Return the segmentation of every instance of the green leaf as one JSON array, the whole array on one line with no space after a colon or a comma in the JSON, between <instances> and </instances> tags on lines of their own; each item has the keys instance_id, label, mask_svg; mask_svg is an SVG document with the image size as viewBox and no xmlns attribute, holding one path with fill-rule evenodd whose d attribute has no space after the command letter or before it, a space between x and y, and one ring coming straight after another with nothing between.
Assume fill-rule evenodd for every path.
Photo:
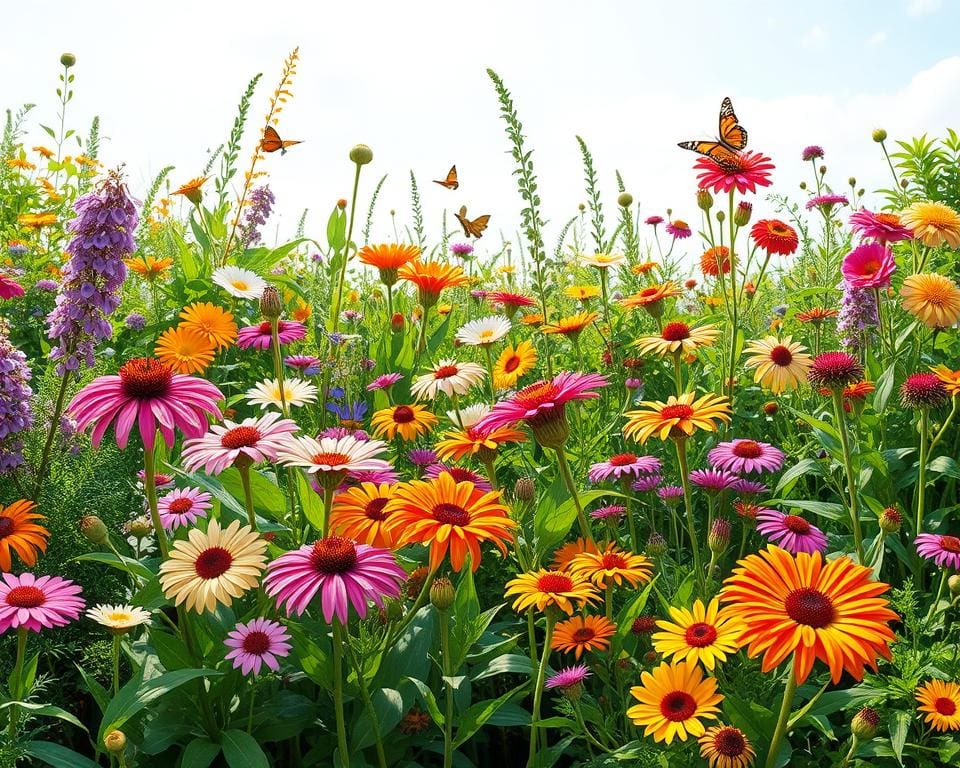
<instances>
[{"instance_id":1,"label":"green leaf","mask_svg":"<svg viewBox=\"0 0 960 768\"><path fill-rule=\"evenodd\" d=\"M889 722L889 733L892 747L895 756L900 765L904 765L902 757L905 744L913 717L913 713L909 712L898 711L893 714Z\"/></svg>"},{"instance_id":2,"label":"green leaf","mask_svg":"<svg viewBox=\"0 0 960 768\"><path fill-rule=\"evenodd\" d=\"M434 721L439 727L443 727L445 719L438 706L433 691L422 681L409 676L406 680L410 681L417 689L423 702Z\"/></svg>"},{"instance_id":3,"label":"green leaf","mask_svg":"<svg viewBox=\"0 0 960 768\"><path fill-rule=\"evenodd\" d=\"M879 414L885 410L889 398L893 391L895 378L895 366L890 364L877 379L876 384L876 389L873 400L873 407L875 412Z\"/></svg>"},{"instance_id":4,"label":"green leaf","mask_svg":"<svg viewBox=\"0 0 960 768\"><path fill-rule=\"evenodd\" d=\"M400 691L392 688L382 688L375 691L370 695L381 738L392 731L401 720L409 708ZM362 749L372 745L375 741L375 735L366 710L364 710L353 727L352 734L353 748Z\"/></svg>"},{"instance_id":5,"label":"green leaf","mask_svg":"<svg viewBox=\"0 0 960 768\"><path fill-rule=\"evenodd\" d=\"M531 660L528 656L516 654L506 654L493 658L489 664L477 673L470 676L474 683L483 679L500 674L517 674L532 675L533 671Z\"/></svg>"},{"instance_id":6,"label":"green leaf","mask_svg":"<svg viewBox=\"0 0 960 768\"><path fill-rule=\"evenodd\" d=\"M785 471L781 476L774 491L775 494L790 490L799 478L807 473L820 475L820 465L817 460L810 458L804 458Z\"/></svg>"},{"instance_id":7,"label":"green leaf","mask_svg":"<svg viewBox=\"0 0 960 768\"><path fill-rule=\"evenodd\" d=\"M771 505L775 504L786 507L792 507L812 512L823 517L833 520L846 520L848 516L842 504L836 503L794 499L772 499L765 503Z\"/></svg>"},{"instance_id":8,"label":"green leaf","mask_svg":"<svg viewBox=\"0 0 960 768\"><path fill-rule=\"evenodd\" d=\"M649 596L659 576L659 575L646 585L642 591L630 602L621 609L617 616L616 623L617 629L614 642L616 648L619 648L630 631L634 620L641 614L646 606Z\"/></svg>"},{"instance_id":9,"label":"green leaf","mask_svg":"<svg viewBox=\"0 0 960 768\"><path fill-rule=\"evenodd\" d=\"M59 707L52 705L45 705L37 703L7 701L0 705L0 709L11 707L15 705L19 708L31 712L34 716L49 717L62 720L71 724L85 731L87 730L86 726L73 714Z\"/></svg>"},{"instance_id":10,"label":"green leaf","mask_svg":"<svg viewBox=\"0 0 960 768\"><path fill-rule=\"evenodd\" d=\"M221 749L219 745L212 742L205 738L196 738L187 745L183 752L180 764L180 768L208 768L220 753Z\"/></svg>"},{"instance_id":11,"label":"green leaf","mask_svg":"<svg viewBox=\"0 0 960 768\"><path fill-rule=\"evenodd\" d=\"M160 662L167 671L190 668L193 664L193 659L185 645L179 638L159 630L153 630L150 634L150 644L156 652Z\"/></svg>"},{"instance_id":12,"label":"green leaf","mask_svg":"<svg viewBox=\"0 0 960 768\"><path fill-rule=\"evenodd\" d=\"M24 744L24 749L27 754L32 756L55 768L100 768L97 763L71 749L52 742L31 741Z\"/></svg>"},{"instance_id":13,"label":"green leaf","mask_svg":"<svg viewBox=\"0 0 960 768\"><path fill-rule=\"evenodd\" d=\"M77 668L83 679L87 689L93 697L102 713L107 708L111 698L111 694L92 676L87 673L81 666L77 665Z\"/></svg>"},{"instance_id":14,"label":"green leaf","mask_svg":"<svg viewBox=\"0 0 960 768\"><path fill-rule=\"evenodd\" d=\"M269 768L269 762L263 750L252 736L243 731L232 729L221 733L221 746L224 758L230 768Z\"/></svg>"},{"instance_id":15,"label":"green leaf","mask_svg":"<svg viewBox=\"0 0 960 768\"><path fill-rule=\"evenodd\" d=\"M96 562L108 565L125 573L133 573L145 580L149 580L155 575L148 567L141 562L137 560L123 556L119 557L111 552L91 552L74 557L72 560L77 561L85 561Z\"/></svg>"},{"instance_id":16,"label":"green leaf","mask_svg":"<svg viewBox=\"0 0 960 768\"><path fill-rule=\"evenodd\" d=\"M251 469L249 473L254 510L267 511L273 519L281 518L285 512L286 500L281 490L275 483L256 470ZM244 494L240 472L234 467L230 467L220 474L218 478L223 488L245 506Z\"/></svg>"},{"instance_id":17,"label":"green leaf","mask_svg":"<svg viewBox=\"0 0 960 768\"><path fill-rule=\"evenodd\" d=\"M308 521L315 530L322 531L324 526L324 511L323 502L319 494L314 491L310 485L304 473L300 472L296 472L298 491L304 514Z\"/></svg>"},{"instance_id":18,"label":"green leaf","mask_svg":"<svg viewBox=\"0 0 960 768\"><path fill-rule=\"evenodd\" d=\"M453 744L454 750L468 741L500 708L514 697L526 691L528 683L524 683L494 700L482 701L472 705L457 718L457 729Z\"/></svg>"}]
</instances>

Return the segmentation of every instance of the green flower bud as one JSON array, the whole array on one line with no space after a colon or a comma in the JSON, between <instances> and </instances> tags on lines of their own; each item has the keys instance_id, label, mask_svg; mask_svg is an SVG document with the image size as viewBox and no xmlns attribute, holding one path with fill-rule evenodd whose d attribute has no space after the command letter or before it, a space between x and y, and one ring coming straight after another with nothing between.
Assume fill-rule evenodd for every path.
<instances>
[{"instance_id":1,"label":"green flower bud","mask_svg":"<svg viewBox=\"0 0 960 768\"><path fill-rule=\"evenodd\" d=\"M373 153L371 148L364 144L357 144L350 150L349 159L356 164L360 166L368 164L373 160Z\"/></svg>"},{"instance_id":2,"label":"green flower bud","mask_svg":"<svg viewBox=\"0 0 960 768\"><path fill-rule=\"evenodd\" d=\"M954 574L948 578L948 582L947 583L951 593L954 596L960 596L960 574Z\"/></svg>"},{"instance_id":3,"label":"green flower bud","mask_svg":"<svg viewBox=\"0 0 960 768\"><path fill-rule=\"evenodd\" d=\"M75 65L76 61L76 57L73 53L65 52L60 56L60 62L65 68L69 68Z\"/></svg>"},{"instance_id":4,"label":"green flower bud","mask_svg":"<svg viewBox=\"0 0 960 768\"><path fill-rule=\"evenodd\" d=\"M104 522L98 517L94 515L87 515L82 517L79 524L82 535L93 544L100 545L106 544L108 540L108 530Z\"/></svg>"},{"instance_id":5,"label":"green flower bud","mask_svg":"<svg viewBox=\"0 0 960 768\"><path fill-rule=\"evenodd\" d=\"M699 208L704 211L709 211L713 205L713 198L708 189L698 189L696 195L696 203Z\"/></svg>"},{"instance_id":6,"label":"green flower bud","mask_svg":"<svg viewBox=\"0 0 960 768\"><path fill-rule=\"evenodd\" d=\"M440 611L447 611L453 605L455 598L455 590L449 578L442 576L434 579L430 588L430 598L432 605Z\"/></svg>"},{"instance_id":7,"label":"green flower bud","mask_svg":"<svg viewBox=\"0 0 960 768\"><path fill-rule=\"evenodd\" d=\"M108 752L115 754L121 753L125 750L127 741L125 734L121 731L115 729L106 734L103 740L104 746Z\"/></svg>"},{"instance_id":8,"label":"green flower bud","mask_svg":"<svg viewBox=\"0 0 960 768\"><path fill-rule=\"evenodd\" d=\"M627 208L631 206L633 202L633 196L628 192L623 192L618 196L617 201L618 205L624 208Z\"/></svg>"},{"instance_id":9,"label":"green flower bud","mask_svg":"<svg viewBox=\"0 0 960 768\"><path fill-rule=\"evenodd\" d=\"M283 310L283 303L278 289L272 286L268 286L263 289L260 300L260 312L262 317L266 320L275 320L280 318Z\"/></svg>"},{"instance_id":10,"label":"green flower bud","mask_svg":"<svg viewBox=\"0 0 960 768\"><path fill-rule=\"evenodd\" d=\"M885 129L881 128L875 128L872 133L872 137L873 141L877 143L881 143L885 141L888 135Z\"/></svg>"},{"instance_id":11,"label":"green flower bud","mask_svg":"<svg viewBox=\"0 0 960 768\"><path fill-rule=\"evenodd\" d=\"M863 707L853 718L851 722L851 731L858 740L865 741L872 739L876 735L880 722L880 717L876 710L870 707Z\"/></svg>"}]
</instances>

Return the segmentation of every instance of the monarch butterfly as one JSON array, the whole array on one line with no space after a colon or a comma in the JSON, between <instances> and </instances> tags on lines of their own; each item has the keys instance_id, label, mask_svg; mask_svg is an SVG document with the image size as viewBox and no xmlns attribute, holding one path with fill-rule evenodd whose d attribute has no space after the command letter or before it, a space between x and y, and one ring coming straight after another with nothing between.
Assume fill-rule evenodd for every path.
<instances>
[{"instance_id":1,"label":"monarch butterfly","mask_svg":"<svg viewBox=\"0 0 960 768\"><path fill-rule=\"evenodd\" d=\"M490 217L490 215L483 215L478 217L472 221L466 218L467 209L465 205L455 215L462 227L466 236L478 239L482 236L483 231L487 228Z\"/></svg>"},{"instance_id":2,"label":"monarch butterfly","mask_svg":"<svg viewBox=\"0 0 960 768\"><path fill-rule=\"evenodd\" d=\"M434 182L448 189L456 190L459 186L457 174L456 165L452 166L445 179L446 180L434 180Z\"/></svg>"},{"instance_id":3,"label":"monarch butterfly","mask_svg":"<svg viewBox=\"0 0 960 768\"><path fill-rule=\"evenodd\" d=\"M296 140L282 140L277 132L273 127L268 125L264 130L264 134L259 147L265 152L271 153L280 150L282 154L286 154L286 148L303 142Z\"/></svg>"},{"instance_id":4,"label":"monarch butterfly","mask_svg":"<svg viewBox=\"0 0 960 768\"><path fill-rule=\"evenodd\" d=\"M747 145L748 133L739 123L730 98L726 96L722 102L719 117L719 137L716 141L706 140L680 142L678 146L711 158L724 169L729 169L735 167L737 156Z\"/></svg>"}]
</instances>

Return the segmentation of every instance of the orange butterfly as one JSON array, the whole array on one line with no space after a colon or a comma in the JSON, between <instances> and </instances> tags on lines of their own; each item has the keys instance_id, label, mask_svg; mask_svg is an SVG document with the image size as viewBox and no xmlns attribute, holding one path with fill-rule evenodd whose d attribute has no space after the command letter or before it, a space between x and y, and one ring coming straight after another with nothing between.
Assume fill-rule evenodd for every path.
<instances>
[{"instance_id":1,"label":"orange butterfly","mask_svg":"<svg viewBox=\"0 0 960 768\"><path fill-rule=\"evenodd\" d=\"M434 182L448 189L456 190L459 186L456 167L454 164L451 168L447 175L445 180L434 180Z\"/></svg>"},{"instance_id":2,"label":"orange butterfly","mask_svg":"<svg viewBox=\"0 0 960 768\"><path fill-rule=\"evenodd\" d=\"M740 151L747 147L748 133L739 123L730 98L726 96L722 102L719 118L719 139L714 141L706 140L680 142L678 146L711 158L724 169L734 168Z\"/></svg>"},{"instance_id":3,"label":"orange butterfly","mask_svg":"<svg viewBox=\"0 0 960 768\"><path fill-rule=\"evenodd\" d=\"M301 143L303 141L295 140L282 140L277 132L273 127L268 125L264 130L264 134L260 144L260 149L266 152L271 153L280 150L281 154L285 154L288 147Z\"/></svg>"},{"instance_id":4,"label":"orange butterfly","mask_svg":"<svg viewBox=\"0 0 960 768\"><path fill-rule=\"evenodd\" d=\"M464 205L459 212L454 214L460 223L467 237L481 238L483 232L487 227L491 215L482 215L471 221L466 218L467 209Z\"/></svg>"}]
</instances>

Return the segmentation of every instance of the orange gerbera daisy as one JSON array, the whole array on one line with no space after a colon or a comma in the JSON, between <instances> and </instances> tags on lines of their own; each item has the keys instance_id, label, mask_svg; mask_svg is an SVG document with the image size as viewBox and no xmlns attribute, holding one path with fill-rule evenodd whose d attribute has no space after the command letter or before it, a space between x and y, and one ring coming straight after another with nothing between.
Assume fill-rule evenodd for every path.
<instances>
[{"instance_id":1,"label":"orange gerbera daisy","mask_svg":"<svg viewBox=\"0 0 960 768\"><path fill-rule=\"evenodd\" d=\"M426 308L434 305L444 289L459 287L469 282L468 278L459 266L432 261L423 262L416 260L403 265L398 272L399 278L409 281L417 287L419 303Z\"/></svg>"},{"instance_id":2,"label":"orange gerbera daisy","mask_svg":"<svg viewBox=\"0 0 960 768\"><path fill-rule=\"evenodd\" d=\"M960 318L960 289L952 279L936 273L922 273L909 276L904 281L901 288L902 307L930 328L947 328L956 324Z\"/></svg>"},{"instance_id":3,"label":"orange gerbera daisy","mask_svg":"<svg viewBox=\"0 0 960 768\"><path fill-rule=\"evenodd\" d=\"M136 257L124 260L125 265L131 270L135 272L144 278L151 281L163 275L174 264L173 259L166 257L159 258L149 255L141 255Z\"/></svg>"},{"instance_id":4,"label":"orange gerbera daisy","mask_svg":"<svg viewBox=\"0 0 960 768\"><path fill-rule=\"evenodd\" d=\"M798 312L795 316L798 321L818 325L830 318L838 316L838 310L817 306L802 312Z\"/></svg>"},{"instance_id":5,"label":"orange gerbera daisy","mask_svg":"<svg viewBox=\"0 0 960 768\"><path fill-rule=\"evenodd\" d=\"M706 276L718 277L722 269L723 274L729 274L731 267L729 247L723 246L717 246L706 251L701 255L701 267L702 273Z\"/></svg>"},{"instance_id":6,"label":"orange gerbera daisy","mask_svg":"<svg viewBox=\"0 0 960 768\"><path fill-rule=\"evenodd\" d=\"M396 485L394 498L388 503L386 527L391 534L396 536L396 547L416 542L430 547L430 570L437 570L449 551L451 565L455 571L461 571L468 554L474 571L479 567L481 559L480 543L491 541L506 556L506 543L513 541L512 530L517 524L509 518L507 508L501 503L499 491L484 492L468 481L457 482L449 473L443 472L435 479L428 481L417 480Z\"/></svg>"},{"instance_id":7,"label":"orange gerbera daisy","mask_svg":"<svg viewBox=\"0 0 960 768\"><path fill-rule=\"evenodd\" d=\"M666 299L680 295L682 292L677 283L672 281L668 281L662 284L656 284L648 286L636 293L623 298L619 302L625 307L632 308L641 307L649 309L649 308Z\"/></svg>"},{"instance_id":8,"label":"orange gerbera daisy","mask_svg":"<svg viewBox=\"0 0 960 768\"><path fill-rule=\"evenodd\" d=\"M599 315L597 312L581 312L561 319L554 323L545 324L541 327L541 331L546 334L561 334L569 338L576 339L582 331L596 320Z\"/></svg>"},{"instance_id":9,"label":"orange gerbera daisy","mask_svg":"<svg viewBox=\"0 0 960 768\"><path fill-rule=\"evenodd\" d=\"M390 244L368 245L358 251L357 257L360 262L374 267L379 270L381 281L384 285L391 286L397 282L399 269L419 257L422 250L417 246L395 243Z\"/></svg>"},{"instance_id":10,"label":"orange gerbera daisy","mask_svg":"<svg viewBox=\"0 0 960 768\"><path fill-rule=\"evenodd\" d=\"M891 658L889 644L896 638L887 623L899 618L888 606L888 600L878 597L889 589L889 585L873 580L871 569L854 563L845 555L824 563L820 552L791 554L770 544L767 549L741 560L721 591L720 600L730 604L733 614L747 626L739 641L747 646L750 658L763 653L762 672L769 672L793 653L793 671L799 685L807 679L817 658L828 664L833 682L838 683L844 671L861 681L866 665L876 670L877 657Z\"/></svg>"},{"instance_id":11,"label":"orange gerbera daisy","mask_svg":"<svg viewBox=\"0 0 960 768\"><path fill-rule=\"evenodd\" d=\"M177 189L172 194L185 196L192 204L198 204L202 198L202 187L209 177L207 176L196 177Z\"/></svg>"},{"instance_id":12,"label":"orange gerbera daisy","mask_svg":"<svg viewBox=\"0 0 960 768\"><path fill-rule=\"evenodd\" d=\"M551 568L556 571L566 571L575 557L585 552L597 554L600 551L594 541L580 537L573 541L567 542L561 546L555 551L553 560L551 564Z\"/></svg>"},{"instance_id":13,"label":"orange gerbera daisy","mask_svg":"<svg viewBox=\"0 0 960 768\"><path fill-rule=\"evenodd\" d=\"M598 600L598 594L595 586L582 577L565 572L541 570L521 574L507 582L505 596L518 595L511 607L519 613L533 607L542 612L549 607L556 607L571 616L575 609Z\"/></svg>"},{"instance_id":14,"label":"orange gerbera daisy","mask_svg":"<svg viewBox=\"0 0 960 768\"><path fill-rule=\"evenodd\" d=\"M16 553L25 566L32 567L36 562L38 552L45 552L50 531L32 521L46 519L41 515L33 512L36 507L34 502L21 499L5 507L0 503L0 571L7 572L12 571L12 562L11 551Z\"/></svg>"},{"instance_id":15,"label":"orange gerbera daisy","mask_svg":"<svg viewBox=\"0 0 960 768\"><path fill-rule=\"evenodd\" d=\"M640 404L647 408L624 413L629 420L623 429L624 435L631 438L643 444L651 436L655 434L662 440L675 436L692 435L696 429L716 431L716 421L730 422L731 414L728 398L708 393L697 399L695 392L687 392L678 397L670 396L666 402L656 401L644 401Z\"/></svg>"},{"instance_id":16,"label":"orange gerbera daisy","mask_svg":"<svg viewBox=\"0 0 960 768\"><path fill-rule=\"evenodd\" d=\"M364 482L360 485L349 488L334 497L331 513L330 526L333 533L346 537L367 545L392 549L394 545L395 535L384 524L391 512L387 508L388 503L394 496L394 487L386 483L379 484Z\"/></svg>"},{"instance_id":17,"label":"orange gerbera daisy","mask_svg":"<svg viewBox=\"0 0 960 768\"><path fill-rule=\"evenodd\" d=\"M438 423L437 417L423 406L418 404L402 405L389 406L374 413L371 419L371 425L374 429L374 434L379 437L384 435L391 440L398 434L404 441L410 441L427 432Z\"/></svg>"},{"instance_id":18,"label":"orange gerbera daisy","mask_svg":"<svg viewBox=\"0 0 960 768\"><path fill-rule=\"evenodd\" d=\"M638 584L650 582L653 564L646 557L619 548L612 542L603 552L594 553L584 552L573 558L568 567L569 572L588 579L599 587L606 588L614 585L619 586L624 582L635 588Z\"/></svg>"},{"instance_id":19,"label":"orange gerbera daisy","mask_svg":"<svg viewBox=\"0 0 960 768\"><path fill-rule=\"evenodd\" d=\"M944 385L948 393L952 396L960 395L960 371L954 371L944 365L941 364L930 368L937 376Z\"/></svg>"},{"instance_id":20,"label":"orange gerbera daisy","mask_svg":"<svg viewBox=\"0 0 960 768\"><path fill-rule=\"evenodd\" d=\"M515 346L509 345L503 350L493 366L493 376L494 384L497 389L509 389L515 386L520 377L533 370L537 361L537 353L531 341L525 339Z\"/></svg>"},{"instance_id":21,"label":"orange gerbera daisy","mask_svg":"<svg viewBox=\"0 0 960 768\"><path fill-rule=\"evenodd\" d=\"M636 265L631 269L632 273L639 275L645 274L659 267L658 262L652 261L647 261Z\"/></svg>"},{"instance_id":22,"label":"orange gerbera daisy","mask_svg":"<svg viewBox=\"0 0 960 768\"><path fill-rule=\"evenodd\" d=\"M508 426L498 427L490 431L480 431L471 426L465 429L447 432L443 440L439 441L435 447L438 457L442 460L454 459L458 461L465 456L477 456L485 462L494 460L497 449L502 445L515 442L525 442L527 433Z\"/></svg>"},{"instance_id":23,"label":"orange gerbera daisy","mask_svg":"<svg viewBox=\"0 0 960 768\"><path fill-rule=\"evenodd\" d=\"M185 374L202 373L213 361L215 347L206 335L195 329L182 326L166 329L158 339L154 352L157 358L175 372Z\"/></svg>"},{"instance_id":24,"label":"orange gerbera daisy","mask_svg":"<svg viewBox=\"0 0 960 768\"><path fill-rule=\"evenodd\" d=\"M203 303L198 302L187 306L180 313L181 327L198 331L205 336L216 349L223 349L232 345L237 339L238 329L231 313L224 309L209 302Z\"/></svg>"},{"instance_id":25,"label":"orange gerbera daisy","mask_svg":"<svg viewBox=\"0 0 960 768\"><path fill-rule=\"evenodd\" d=\"M918 709L921 713L925 713L925 721L936 731L953 731L960 730L960 683L932 679L918 687L915 696L920 705Z\"/></svg>"},{"instance_id":26,"label":"orange gerbera daisy","mask_svg":"<svg viewBox=\"0 0 960 768\"><path fill-rule=\"evenodd\" d=\"M609 639L616 631L616 626L604 616L587 615L582 617L576 616L570 619L559 623L555 626L551 644L553 650L565 652L573 652L578 661L585 651L598 650L606 651L611 643Z\"/></svg>"},{"instance_id":27,"label":"orange gerbera daisy","mask_svg":"<svg viewBox=\"0 0 960 768\"><path fill-rule=\"evenodd\" d=\"M521 323L530 326L538 326L544 324L544 316L539 313L531 313L529 314L525 314L521 316Z\"/></svg>"}]
</instances>

